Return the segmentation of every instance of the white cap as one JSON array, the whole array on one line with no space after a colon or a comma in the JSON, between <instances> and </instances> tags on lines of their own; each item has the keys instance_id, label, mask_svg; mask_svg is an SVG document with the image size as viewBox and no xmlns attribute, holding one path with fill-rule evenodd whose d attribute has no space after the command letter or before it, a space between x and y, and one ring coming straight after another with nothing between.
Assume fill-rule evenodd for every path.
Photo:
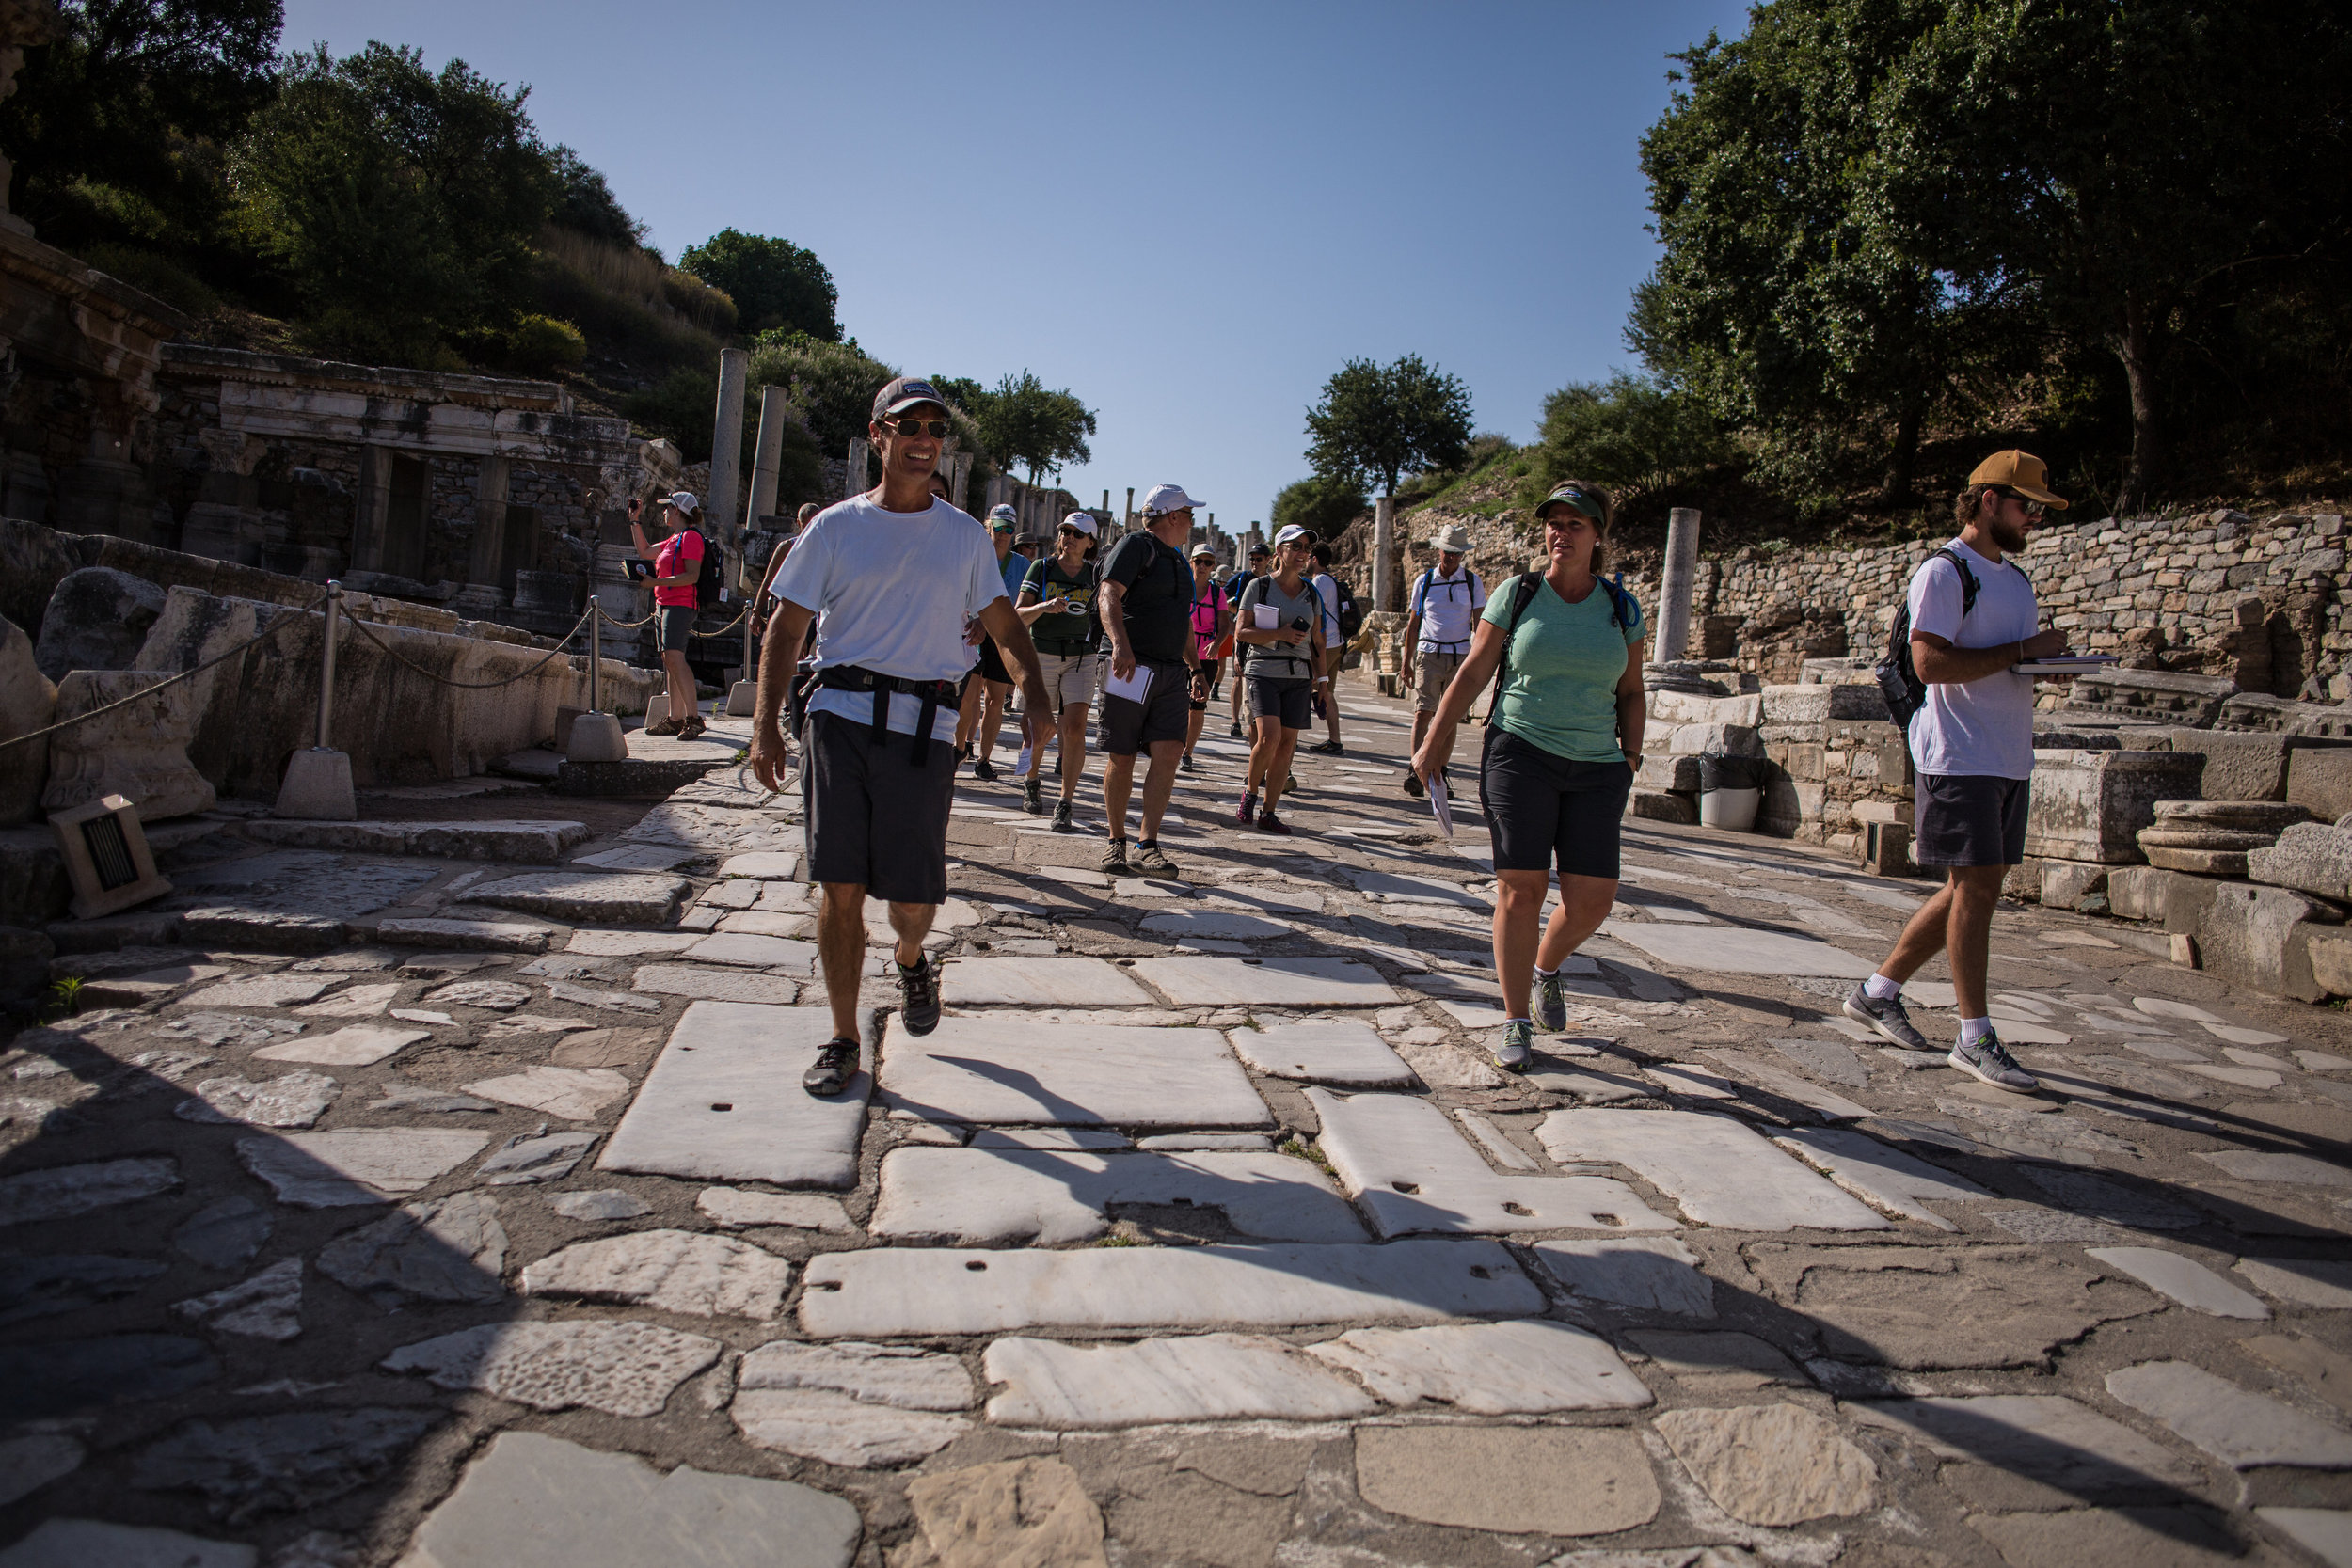
<instances>
[{"instance_id":1,"label":"white cap","mask_svg":"<svg viewBox=\"0 0 2352 1568\"><path fill-rule=\"evenodd\" d=\"M700 501L691 492L679 491L666 498L666 503L675 507L690 517L694 515L700 511Z\"/></svg>"},{"instance_id":2,"label":"white cap","mask_svg":"<svg viewBox=\"0 0 2352 1568\"><path fill-rule=\"evenodd\" d=\"M1217 552L1214 546L1204 541L1195 546L1190 552L1192 559L1199 559L1204 557L1214 560L1216 558Z\"/></svg>"},{"instance_id":3,"label":"white cap","mask_svg":"<svg viewBox=\"0 0 2352 1568\"><path fill-rule=\"evenodd\" d=\"M1201 507L1203 503L1189 496L1180 484L1160 484L1152 487L1144 499L1140 510L1147 515L1163 515L1178 511Z\"/></svg>"},{"instance_id":4,"label":"white cap","mask_svg":"<svg viewBox=\"0 0 2352 1568\"><path fill-rule=\"evenodd\" d=\"M1089 538L1097 535L1097 523L1095 518L1088 512L1078 511L1066 515L1061 525L1075 529Z\"/></svg>"},{"instance_id":5,"label":"white cap","mask_svg":"<svg viewBox=\"0 0 2352 1568\"><path fill-rule=\"evenodd\" d=\"M1276 535L1273 543L1277 547L1300 541L1314 542L1315 536L1312 531L1298 525L1289 525L1280 530Z\"/></svg>"}]
</instances>

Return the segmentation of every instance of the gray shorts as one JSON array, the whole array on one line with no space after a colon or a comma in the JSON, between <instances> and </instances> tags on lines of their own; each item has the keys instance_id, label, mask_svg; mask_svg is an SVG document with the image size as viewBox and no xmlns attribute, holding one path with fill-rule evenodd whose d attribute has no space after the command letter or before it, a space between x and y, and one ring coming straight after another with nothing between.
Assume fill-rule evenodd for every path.
<instances>
[{"instance_id":1,"label":"gray shorts","mask_svg":"<svg viewBox=\"0 0 2352 1568\"><path fill-rule=\"evenodd\" d=\"M699 612L695 607L673 606L658 607L657 631L659 650L685 652L689 650L689 639Z\"/></svg>"},{"instance_id":2,"label":"gray shorts","mask_svg":"<svg viewBox=\"0 0 2352 1568\"><path fill-rule=\"evenodd\" d=\"M2030 781L1994 776L1919 774L1915 779L1914 863L1922 867L1960 868L2018 865L2024 862Z\"/></svg>"},{"instance_id":3,"label":"gray shorts","mask_svg":"<svg viewBox=\"0 0 2352 1568\"><path fill-rule=\"evenodd\" d=\"M837 713L817 712L808 716L802 773L811 881L864 885L870 896L895 902L939 904L946 898L946 837L954 784L955 752L950 743L933 740L921 766L912 760L913 736L893 730L878 747L869 723L848 721Z\"/></svg>"},{"instance_id":4,"label":"gray shorts","mask_svg":"<svg viewBox=\"0 0 2352 1568\"><path fill-rule=\"evenodd\" d=\"M1251 676L1247 681L1249 710L1253 719L1275 718L1284 729L1302 731L1311 727L1311 683L1304 678L1271 678Z\"/></svg>"}]
</instances>

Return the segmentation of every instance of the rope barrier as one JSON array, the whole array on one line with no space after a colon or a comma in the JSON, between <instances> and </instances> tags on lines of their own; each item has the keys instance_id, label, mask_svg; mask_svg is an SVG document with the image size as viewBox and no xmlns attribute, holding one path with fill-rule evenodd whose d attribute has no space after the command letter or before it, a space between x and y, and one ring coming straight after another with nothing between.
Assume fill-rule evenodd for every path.
<instances>
[{"instance_id":1,"label":"rope barrier","mask_svg":"<svg viewBox=\"0 0 2352 1568\"><path fill-rule=\"evenodd\" d=\"M504 687L533 673L559 657L566 657L567 651L564 645L586 625L589 617L585 612L545 657L523 670L502 679L481 683L457 681L418 665L377 637L364 623L354 617L352 626L396 662L416 673L441 684L462 689L487 689ZM591 650L588 657L597 657L596 650Z\"/></svg>"},{"instance_id":2,"label":"rope barrier","mask_svg":"<svg viewBox=\"0 0 2352 1568\"><path fill-rule=\"evenodd\" d=\"M654 621L658 610L649 612L646 616L635 621L624 621L613 618L607 614L604 619L604 625L620 629L632 629L641 628Z\"/></svg>"},{"instance_id":3,"label":"rope barrier","mask_svg":"<svg viewBox=\"0 0 2352 1568\"><path fill-rule=\"evenodd\" d=\"M690 636L706 640L714 640L727 635L742 625L748 613L748 607L743 612L739 612L736 619L715 632L690 631Z\"/></svg>"},{"instance_id":4,"label":"rope barrier","mask_svg":"<svg viewBox=\"0 0 2352 1568\"><path fill-rule=\"evenodd\" d=\"M287 607L276 620L246 641L204 662L139 691L39 730L0 740L0 751L73 727L93 718L126 707L219 664L267 639L299 615L317 611L327 603L328 595L323 594L309 607Z\"/></svg>"}]
</instances>

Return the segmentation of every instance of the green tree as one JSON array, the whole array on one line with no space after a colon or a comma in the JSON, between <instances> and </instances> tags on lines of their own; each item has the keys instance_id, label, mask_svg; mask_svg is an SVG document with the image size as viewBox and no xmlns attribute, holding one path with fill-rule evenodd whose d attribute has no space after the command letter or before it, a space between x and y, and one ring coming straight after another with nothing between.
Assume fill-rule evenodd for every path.
<instances>
[{"instance_id":1,"label":"green tree","mask_svg":"<svg viewBox=\"0 0 2352 1568\"><path fill-rule=\"evenodd\" d=\"M1401 476L1407 471L1456 468L1463 463L1472 427L1470 396L1460 380L1425 364L1417 355L1407 355L1384 367L1367 359L1351 360L1327 382L1321 402L1307 413L1308 461L1319 476L1357 486L1377 481L1379 495L1393 495Z\"/></svg>"},{"instance_id":2,"label":"green tree","mask_svg":"<svg viewBox=\"0 0 2352 1568\"><path fill-rule=\"evenodd\" d=\"M1883 446L1883 492L1891 503L1910 500L1922 429L1932 417L1966 417L1981 396L2037 358L2042 345L2017 324L2018 283L1989 277L1979 289L1956 290L1903 228L1887 222L1881 165L1889 143L1937 138L1943 115L1922 122L1889 113L1897 79L1950 9L1949 0L1783 0L1755 8L1747 36L1728 42L1715 37L1676 56L1685 86L1641 143L1663 256L1638 292L1628 339L1657 375L1701 397L1719 418L1764 436L1762 467L1784 478L1814 478L1822 457L1853 441ZM1632 412L1623 394L1611 406Z\"/></svg>"},{"instance_id":3,"label":"green tree","mask_svg":"<svg viewBox=\"0 0 2352 1568\"><path fill-rule=\"evenodd\" d=\"M2175 349L2200 342L2202 326L2236 307L2310 284L2322 268L2343 268L2352 201L2352 21L2334 0L2273 0L2252 8L2197 0L2094 0L2061 6L2037 0L1952 5L1879 94L1883 137L1871 182L1902 246L1935 265L1959 292L2028 289L2053 334L2111 353L2127 386L2132 447L2115 502L2119 511L2145 502L2162 475Z\"/></svg>"},{"instance_id":4,"label":"green tree","mask_svg":"<svg viewBox=\"0 0 2352 1568\"><path fill-rule=\"evenodd\" d=\"M1057 476L1066 464L1090 461L1089 438L1097 432L1097 418L1071 391L1047 389L1034 373L1025 370L1017 375L1007 373L993 389L980 396L979 406L967 408L976 424L979 446L1004 469L1025 468L1030 485L1041 485L1047 475Z\"/></svg>"},{"instance_id":5,"label":"green tree","mask_svg":"<svg viewBox=\"0 0 2352 1568\"><path fill-rule=\"evenodd\" d=\"M773 331L801 332L819 341L838 341L842 333L836 318L837 292L831 275L814 253L782 238L744 234L729 227L701 245L688 247L680 257L679 267L731 295L738 309L740 330L749 335Z\"/></svg>"},{"instance_id":6,"label":"green tree","mask_svg":"<svg viewBox=\"0 0 2352 1568\"><path fill-rule=\"evenodd\" d=\"M892 367L868 357L853 343L836 343L799 334L767 338L753 351L748 368L748 386L774 385L785 389L819 451L835 459L845 454L850 441L866 436L874 395L898 372ZM702 418L708 424L707 407Z\"/></svg>"},{"instance_id":7,"label":"green tree","mask_svg":"<svg viewBox=\"0 0 2352 1568\"><path fill-rule=\"evenodd\" d=\"M456 59L435 75L417 51L373 43L338 62L323 47L286 59L280 97L257 118L231 163L231 179L248 234L285 268L309 310L310 333L324 348L379 360L445 363L453 339L506 327L531 297L533 240L550 212L555 192L548 162L522 108L527 90L491 83Z\"/></svg>"},{"instance_id":8,"label":"green tree","mask_svg":"<svg viewBox=\"0 0 2352 1568\"><path fill-rule=\"evenodd\" d=\"M60 244L128 239L176 249L214 230L220 211L219 151L276 93L272 71L283 19L280 0L63 0L54 41L29 50L13 96L0 105L0 143L16 162L12 206Z\"/></svg>"},{"instance_id":9,"label":"green tree","mask_svg":"<svg viewBox=\"0 0 2352 1568\"><path fill-rule=\"evenodd\" d=\"M590 166L568 146L558 145L548 151L548 162L555 188L549 222L612 245L640 248L647 229L623 208L601 172Z\"/></svg>"},{"instance_id":10,"label":"green tree","mask_svg":"<svg viewBox=\"0 0 2352 1568\"><path fill-rule=\"evenodd\" d=\"M1285 486L1274 499L1270 515L1272 531L1276 532L1294 524L1313 531L1320 539L1330 539L1366 510L1368 503L1360 486L1350 479L1312 476Z\"/></svg>"},{"instance_id":11,"label":"green tree","mask_svg":"<svg viewBox=\"0 0 2352 1568\"><path fill-rule=\"evenodd\" d=\"M1612 488L1621 503L1632 495L1671 490L1733 455L1720 424L1697 397L1619 371L1604 382L1572 383L1547 397L1537 459L1531 467L1531 490L1539 494L1565 477L1581 477Z\"/></svg>"}]
</instances>

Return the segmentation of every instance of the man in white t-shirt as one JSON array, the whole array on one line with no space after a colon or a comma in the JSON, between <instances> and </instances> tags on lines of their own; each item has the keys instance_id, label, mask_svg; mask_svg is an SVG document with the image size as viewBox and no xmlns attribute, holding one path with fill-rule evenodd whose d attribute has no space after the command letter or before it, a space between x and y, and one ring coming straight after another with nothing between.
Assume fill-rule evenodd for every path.
<instances>
[{"instance_id":1,"label":"man in white t-shirt","mask_svg":"<svg viewBox=\"0 0 2352 1568\"><path fill-rule=\"evenodd\" d=\"M1315 572L1311 580L1325 610L1321 640L1322 658L1314 691L1321 703L1327 732L1327 740L1302 749L1312 753L1335 756L1345 754L1340 732L1337 679L1344 650L1339 617L1339 585L1329 570L1334 557L1329 544L1319 541L1314 546Z\"/></svg>"},{"instance_id":2,"label":"man in white t-shirt","mask_svg":"<svg viewBox=\"0 0 2352 1568\"><path fill-rule=\"evenodd\" d=\"M2039 458L2012 449L1980 463L1954 504L1960 537L1932 555L1913 574L1907 597L1910 657L1927 695L1906 732L1915 772L1915 862L1946 870L1947 881L1910 920L1885 962L1844 1001L1845 1013L1909 1050L1930 1049L1903 1009L1899 985L1940 950L1947 953L1961 1019L1949 1064L2000 1088L2026 1094L2039 1086L1997 1039L1986 1000L1990 924L2008 867L2023 863L2033 753L2034 675L2013 666L2063 653L2067 640L2060 630L2041 630L2033 587L2010 556L2023 551L2046 508L2069 504L2049 490L2046 468Z\"/></svg>"},{"instance_id":3,"label":"man in white t-shirt","mask_svg":"<svg viewBox=\"0 0 2352 1568\"><path fill-rule=\"evenodd\" d=\"M1030 713L1046 711L1042 674L1029 634L1008 598L993 545L971 516L932 494L930 483L951 428L944 398L928 382L900 376L875 396L869 436L882 467L882 483L820 513L800 535L773 584L780 606L771 618L759 671L751 763L763 786L777 789L786 752L777 721L792 669L783 651L796 647L813 619L818 689L810 696L801 771L809 879L824 885L818 947L835 1034L803 1080L812 1094L840 1093L858 1068L856 1012L865 951L864 907L867 893L887 901L902 998L899 1022L914 1036L929 1034L940 1017L937 976L921 944L946 893L946 833L953 787L958 682L971 665L964 628L975 618L1016 663Z\"/></svg>"},{"instance_id":4,"label":"man in white t-shirt","mask_svg":"<svg viewBox=\"0 0 2352 1568\"><path fill-rule=\"evenodd\" d=\"M1416 691L1412 751L1416 753L1454 676L1469 652L1475 625L1487 598L1483 579L1465 563L1470 542L1467 527L1454 524L1436 543L1438 562L1416 578L1409 593L1402 678ZM1407 766L1402 786L1407 794L1418 798L1425 794L1423 783Z\"/></svg>"}]
</instances>

